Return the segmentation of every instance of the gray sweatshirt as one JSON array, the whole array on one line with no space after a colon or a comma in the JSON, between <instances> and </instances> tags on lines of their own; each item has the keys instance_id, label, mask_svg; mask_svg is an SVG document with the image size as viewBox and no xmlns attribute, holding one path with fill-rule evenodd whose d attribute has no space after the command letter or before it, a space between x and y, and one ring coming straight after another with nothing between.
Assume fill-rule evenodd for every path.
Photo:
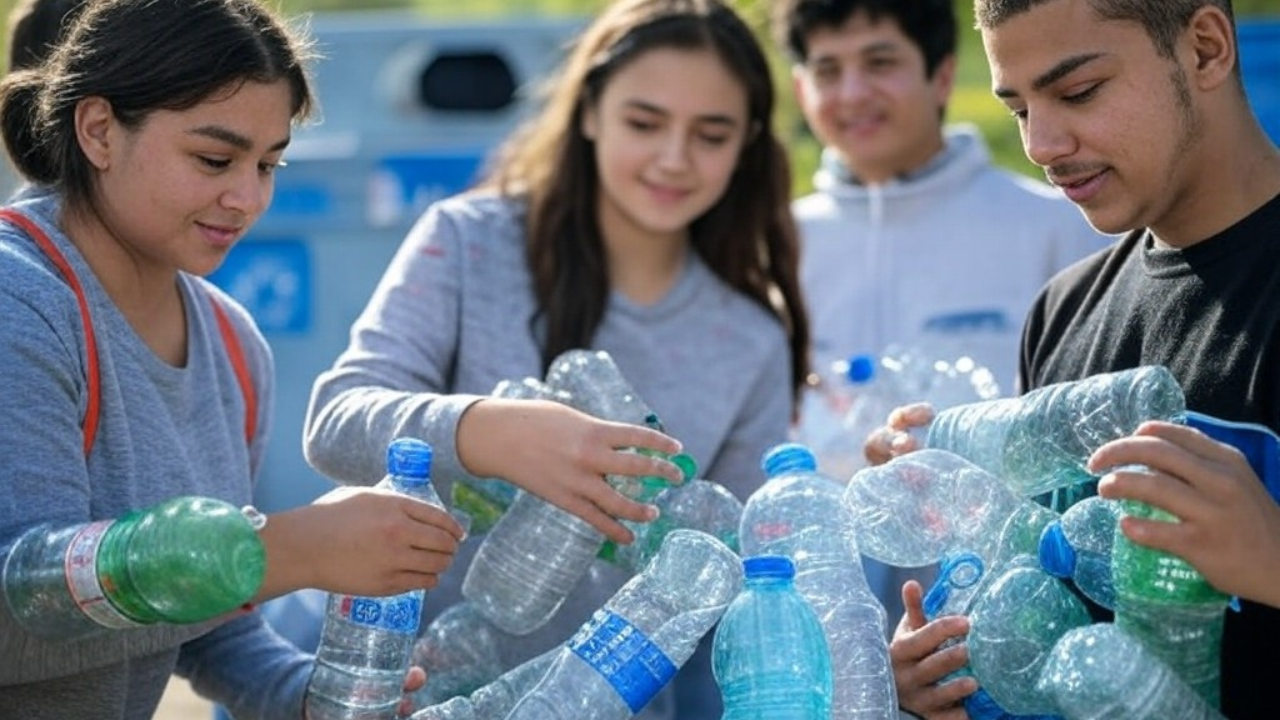
<instances>
[{"instance_id":1,"label":"gray sweatshirt","mask_svg":"<svg viewBox=\"0 0 1280 720\"><path fill-rule=\"evenodd\" d=\"M435 447L433 480L446 500L454 478L468 475L456 456L455 434L463 409L506 379L542 377L539 344L529 326L535 307L524 247L522 202L474 193L438 203L429 210L409 234L353 328L349 346L315 384L303 443L309 461L320 471L343 483L372 484L382 476L386 444L397 435L421 436ZM764 450L786 439L791 410L790 358L784 330L774 316L718 279L692 251L680 277L665 296L651 306L641 306L614 292L591 346L609 352L627 379L698 462L701 476L722 483L744 501L765 479L759 463ZM600 560L549 624L503 648L511 666L564 641L629 578ZM481 538L469 538L439 587L428 594L428 619L461 599L459 586ZM696 656L676 683L697 682L692 696L719 698L703 656Z\"/></svg>"},{"instance_id":2,"label":"gray sweatshirt","mask_svg":"<svg viewBox=\"0 0 1280 720\"><path fill-rule=\"evenodd\" d=\"M30 238L6 224L0 229L0 359L0 479L0 561L23 532L44 522L54 529L111 518L181 495L211 496L240 506L251 500L253 476L261 460L272 410L272 360L267 345L244 310L203 279L179 275L189 325L187 366L176 368L155 357L116 308L75 247L57 228L58 197L50 193L25 193L16 206L38 223L69 261L85 291L96 332L101 373L101 410L96 443L86 458L81 423L87 403L85 330L73 290ZM144 720L151 717L173 671L191 679L197 691L231 707L240 718L300 718L302 694L311 666L308 656L283 643L253 612L224 623L105 631L72 641L50 642L29 635L18 624L0 592L0 718L75 718ZM247 445L244 436L245 402L207 299L215 294L237 330L256 389L259 416L256 436Z\"/></svg>"}]
</instances>

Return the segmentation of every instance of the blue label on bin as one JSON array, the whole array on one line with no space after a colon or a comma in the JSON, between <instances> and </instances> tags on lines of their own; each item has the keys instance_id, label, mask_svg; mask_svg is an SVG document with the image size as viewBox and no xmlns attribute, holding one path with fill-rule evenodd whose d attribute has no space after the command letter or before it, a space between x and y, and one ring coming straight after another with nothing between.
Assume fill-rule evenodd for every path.
<instances>
[{"instance_id":1,"label":"blue label on bin","mask_svg":"<svg viewBox=\"0 0 1280 720\"><path fill-rule=\"evenodd\" d=\"M304 242L296 239L260 240L249 238L238 245L230 252L222 265L207 278L243 304L263 332L303 333L312 329L310 312L312 288L310 255Z\"/></svg>"},{"instance_id":2,"label":"blue label on bin","mask_svg":"<svg viewBox=\"0 0 1280 720\"><path fill-rule=\"evenodd\" d=\"M421 598L413 594L408 594L386 598L349 596L344 598L340 614L352 623L400 633L416 634L420 621L421 613Z\"/></svg>"},{"instance_id":3,"label":"blue label on bin","mask_svg":"<svg viewBox=\"0 0 1280 720\"><path fill-rule=\"evenodd\" d=\"M638 713L673 677L677 669L670 659L637 628L621 616L604 610L598 610L592 618L569 642L569 649L603 676L617 692L633 713Z\"/></svg>"}]
</instances>

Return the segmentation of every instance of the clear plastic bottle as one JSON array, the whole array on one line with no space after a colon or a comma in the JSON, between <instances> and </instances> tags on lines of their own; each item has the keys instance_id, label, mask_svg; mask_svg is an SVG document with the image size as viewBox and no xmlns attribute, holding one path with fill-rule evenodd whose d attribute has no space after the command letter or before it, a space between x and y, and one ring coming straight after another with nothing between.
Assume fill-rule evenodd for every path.
<instances>
[{"instance_id":1,"label":"clear plastic bottle","mask_svg":"<svg viewBox=\"0 0 1280 720\"><path fill-rule=\"evenodd\" d=\"M713 673L720 688L724 706L723 720L828 720L832 713L833 682L831 660L820 621L814 611L794 585L795 566L787 556L762 555L745 558L742 562L746 578L743 590L724 613L713 639L712 660Z\"/></svg>"},{"instance_id":2,"label":"clear plastic bottle","mask_svg":"<svg viewBox=\"0 0 1280 720\"><path fill-rule=\"evenodd\" d=\"M970 627L966 642L969 654L969 666L983 689L1007 713L1018 715L1053 714L1056 705L1036 687L1040 671L1058 639L1070 629L1090 624L1091 618L1083 603L1063 582L1040 569L1033 558L1026 556L1024 561L1010 566L993 579L976 598L969 613Z\"/></svg>"},{"instance_id":3,"label":"clear plastic bottle","mask_svg":"<svg viewBox=\"0 0 1280 720\"><path fill-rule=\"evenodd\" d=\"M1115 591L1115 624L1144 645L1151 653L1166 663L1212 707L1218 707L1220 695L1220 656L1225 611L1230 599L1215 588L1193 567L1179 557L1134 543L1117 528L1112 555L1112 574ZM1177 518L1150 506L1131 501L1121 501L1122 512L1140 517L1175 523Z\"/></svg>"},{"instance_id":4,"label":"clear plastic bottle","mask_svg":"<svg viewBox=\"0 0 1280 720\"><path fill-rule=\"evenodd\" d=\"M1161 366L1144 366L1129 370L1096 375L1081 380L1045 386L1017 398L998 399L958 406L939 413L928 427L927 447L950 450L1009 482L1018 495L1030 496L1091 481L1094 477L1084 468L1091 453L1107 442L1131 434L1144 420L1175 420L1187 412L1181 388L1167 369Z\"/></svg>"},{"instance_id":5,"label":"clear plastic bottle","mask_svg":"<svg viewBox=\"0 0 1280 720\"><path fill-rule=\"evenodd\" d=\"M521 492L481 543L463 579L462 594L496 626L513 635L528 635L549 621L585 573L603 545L605 537L585 521L529 493ZM548 371L547 384L553 391L566 393L566 401L577 409L605 420L660 426L657 419L621 375L610 356L602 351L571 350L557 357ZM610 475L607 479L620 492L632 498L653 496L658 478L628 478Z\"/></svg>"},{"instance_id":6,"label":"clear plastic bottle","mask_svg":"<svg viewBox=\"0 0 1280 720\"><path fill-rule=\"evenodd\" d=\"M31 528L14 543L4 565L3 584L8 603L19 623L30 633L52 639L84 638L108 628L125 628L160 622L180 624L204 621L236 609L256 595L265 574L265 551L257 532L260 526L231 504L214 499L186 495L114 519L54 529L46 523Z\"/></svg>"},{"instance_id":7,"label":"clear plastic bottle","mask_svg":"<svg viewBox=\"0 0 1280 720\"><path fill-rule=\"evenodd\" d=\"M536 630L550 620L589 567L603 543L604 536L589 523L523 490L482 541L464 577L461 594L495 626L512 635L525 635Z\"/></svg>"},{"instance_id":8,"label":"clear plastic bottle","mask_svg":"<svg viewBox=\"0 0 1280 720\"><path fill-rule=\"evenodd\" d=\"M505 669L501 655L501 645L511 637L492 624L475 608L465 600L451 606L431 621L413 646L412 664L422 667L427 673L427 681L422 689L414 693L414 706L429 706L438 704L456 696L466 696L499 677Z\"/></svg>"},{"instance_id":9,"label":"clear plastic bottle","mask_svg":"<svg viewBox=\"0 0 1280 720\"><path fill-rule=\"evenodd\" d=\"M418 710L411 716L411 720L504 720L518 701L541 681L560 654L561 648L557 647L527 661L473 692L470 696L457 696L438 704Z\"/></svg>"},{"instance_id":10,"label":"clear plastic bottle","mask_svg":"<svg viewBox=\"0 0 1280 720\"><path fill-rule=\"evenodd\" d=\"M976 552L987 566L993 566L1016 555L1035 552L1044 527L1058 517L1056 513L1014 493L999 478L962 457L946 450L922 449L857 473L845 488L842 502L852 516L858 548L867 556L898 567L918 567L939 561L946 555L962 551Z\"/></svg>"},{"instance_id":11,"label":"clear plastic bottle","mask_svg":"<svg viewBox=\"0 0 1280 720\"><path fill-rule=\"evenodd\" d=\"M639 572L657 553L666 537L671 531L682 528L696 530L712 535L737 553L739 547L738 536L743 504L735 495L720 484L703 479L692 479L681 485L665 489L653 502L660 509L658 518L649 523L638 525L635 542L618 547L613 561L631 572Z\"/></svg>"},{"instance_id":12,"label":"clear plastic bottle","mask_svg":"<svg viewBox=\"0 0 1280 720\"><path fill-rule=\"evenodd\" d=\"M543 679L516 704L506 720L623 720L640 711L668 682L693 653L700 639L709 632L742 587L742 573L738 557L721 542L707 534L690 530L676 530L668 535L657 556L637 575L627 582L561 649Z\"/></svg>"},{"instance_id":13,"label":"clear plastic bottle","mask_svg":"<svg viewBox=\"0 0 1280 720\"><path fill-rule=\"evenodd\" d=\"M1071 720L1224 720L1223 716L1180 678L1172 669L1149 651L1144 644L1110 623L1096 623L1068 631L1057 642L1042 669L1038 681L1042 694L1052 697L1060 713Z\"/></svg>"},{"instance_id":14,"label":"clear plastic bottle","mask_svg":"<svg viewBox=\"0 0 1280 720\"><path fill-rule=\"evenodd\" d=\"M551 362L547 375L547 384L553 391L564 394L569 405L592 416L609 421L645 426L664 432L660 419L632 387L607 351L574 349L564 352ZM654 484L659 483L658 490L670 484L661 478L608 475L605 479L620 492L630 498L652 497L656 494ZM635 450L647 454L654 454L647 450Z\"/></svg>"},{"instance_id":15,"label":"clear plastic bottle","mask_svg":"<svg viewBox=\"0 0 1280 720\"><path fill-rule=\"evenodd\" d=\"M854 443L851 453L856 463L848 473L829 470L819 454L819 467L828 474L845 481L855 472L867 466L863 451L866 438L885 424L891 411L908 403L928 402L937 411L960 405L1000 398L1000 389L990 370L966 356L953 356L944 348L900 345L896 344L886 348L867 372L842 423L845 437Z\"/></svg>"},{"instance_id":16,"label":"clear plastic bottle","mask_svg":"<svg viewBox=\"0 0 1280 720\"><path fill-rule=\"evenodd\" d=\"M817 471L814 455L800 444L781 444L767 451L761 462L769 480L751 495L742 513L740 533L743 556L776 555L788 557L795 566L794 586L820 619L830 658L834 688L832 720L896 720L898 703L886 637L886 612L868 587L849 514L842 502L843 486Z\"/></svg>"},{"instance_id":17,"label":"clear plastic bottle","mask_svg":"<svg viewBox=\"0 0 1280 720\"><path fill-rule=\"evenodd\" d=\"M1039 543L1038 556L1041 566L1053 576L1071 580L1084 595L1103 608L1112 609L1115 603L1115 590L1112 578L1112 550L1117 527L1121 513L1119 503L1097 496L1091 496L1076 503L1063 512L1060 518L1046 526Z\"/></svg>"},{"instance_id":18,"label":"clear plastic bottle","mask_svg":"<svg viewBox=\"0 0 1280 720\"><path fill-rule=\"evenodd\" d=\"M644 425L653 412L625 378L608 352L599 350L571 349L556 357L549 366L546 378L547 385L554 390L567 393L571 406L596 417L616 422Z\"/></svg>"},{"instance_id":19,"label":"clear plastic bottle","mask_svg":"<svg viewBox=\"0 0 1280 720\"><path fill-rule=\"evenodd\" d=\"M452 485L451 498L454 509L465 513L472 519L468 533L477 536L486 533L514 501L518 491L517 487L500 478L473 478L465 475L458 477ZM499 382L491 393L493 397L508 399L536 399L566 402L568 397L562 393L557 393L537 378L525 378L518 381L506 380Z\"/></svg>"},{"instance_id":20,"label":"clear plastic bottle","mask_svg":"<svg viewBox=\"0 0 1280 720\"><path fill-rule=\"evenodd\" d=\"M420 622L425 591L417 590L386 597L367 597L330 593L314 669L306 694L306 712L309 720L386 720L395 717L402 695L402 689ZM378 485L444 508L430 480L432 449L426 442L410 438L398 438L389 444L386 464L387 474Z\"/></svg>"},{"instance_id":21,"label":"clear plastic bottle","mask_svg":"<svg viewBox=\"0 0 1280 720\"><path fill-rule=\"evenodd\" d=\"M872 354L858 354L833 362L821 372L811 374L802 394L800 410L792 435L794 441L811 449L823 471L834 478L846 479L866 464L862 448L865 436L856 436L857 430L847 426L851 409L871 385L876 373L877 358Z\"/></svg>"}]
</instances>

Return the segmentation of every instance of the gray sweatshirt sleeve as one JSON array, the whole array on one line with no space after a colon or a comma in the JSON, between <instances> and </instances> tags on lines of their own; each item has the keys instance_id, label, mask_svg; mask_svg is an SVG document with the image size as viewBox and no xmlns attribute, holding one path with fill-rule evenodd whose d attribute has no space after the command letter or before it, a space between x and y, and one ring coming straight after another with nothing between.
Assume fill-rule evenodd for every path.
<instances>
[{"instance_id":1,"label":"gray sweatshirt sleeve","mask_svg":"<svg viewBox=\"0 0 1280 720\"><path fill-rule=\"evenodd\" d=\"M239 720L298 720L303 717L303 699L313 665L312 656L299 650L270 629L256 611L229 621L203 636L184 644L180 651L175 673L189 680L197 693L221 703Z\"/></svg>"},{"instance_id":2,"label":"gray sweatshirt sleeve","mask_svg":"<svg viewBox=\"0 0 1280 720\"><path fill-rule=\"evenodd\" d=\"M431 444L435 452L432 474L442 497L448 497L450 478L466 474L457 456L455 437L460 416L481 396L448 394L458 344L461 304L464 294L460 237L456 224L438 203L421 218L399 249L352 330L349 344L331 369L316 378L304 428L304 453L313 468L345 484L374 484L384 474L386 444L399 435L415 436Z\"/></svg>"}]
</instances>

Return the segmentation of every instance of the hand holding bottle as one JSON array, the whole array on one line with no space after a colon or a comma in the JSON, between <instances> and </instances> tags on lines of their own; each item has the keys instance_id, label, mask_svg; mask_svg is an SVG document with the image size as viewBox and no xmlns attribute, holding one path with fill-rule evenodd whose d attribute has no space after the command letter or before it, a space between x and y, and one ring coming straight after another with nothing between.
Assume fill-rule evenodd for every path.
<instances>
[{"instance_id":1,"label":"hand holding bottle","mask_svg":"<svg viewBox=\"0 0 1280 720\"><path fill-rule=\"evenodd\" d=\"M267 549L267 577L257 599L264 600L301 588L312 587L345 594L382 596L435 587L439 575L449 567L466 530L443 509L387 489L367 487L341 487L326 493L309 505L272 515L261 533Z\"/></svg>"},{"instance_id":2,"label":"hand holding bottle","mask_svg":"<svg viewBox=\"0 0 1280 720\"><path fill-rule=\"evenodd\" d=\"M1091 472L1106 473L1097 489L1103 497L1139 501L1178 517L1179 523L1126 516L1121 523L1122 532L1135 543L1182 557L1220 591L1280 608L1280 574L1260 570L1280 566L1280 510L1242 454L1233 447L1211 439L1195 428L1164 422L1144 423L1130 436L1103 445L1088 461Z\"/></svg>"},{"instance_id":3,"label":"hand holding bottle","mask_svg":"<svg viewBox=\"0 0 1280 720\"><path fill-rule=\"evenodd\" d=\"M948 615L928 622L923 607L923 588L913 579L904 585L902 593L905 611L890 642L889 649L900 707L928 720L969 720L961 701L977 690L976 680L970 675L942 681L967 666L968 654L965 644L953 640L964 638L969 629L968 619L960 615Z\"/></svg>"},{"instance_id":4,"label":"hand holding bottle","mask_svg":"<svg viewBox=\"0 0 1280 720\"><path fill-rule=\"evenodd\" d=\"M663 457L681 452L680 442L658 431L638 425L601 420L557 402L487 398L474 403L463 416L457 431L458 456L471 475L503 478L589 523L611 540L629 544L633 535L618 519L647 523L657 515L652 506L630 500L603 480L606 475L662 477L675 486L683 482L683 470ZM655 453L635 452L637 448Z\"/></svg>"}]
</instances>

